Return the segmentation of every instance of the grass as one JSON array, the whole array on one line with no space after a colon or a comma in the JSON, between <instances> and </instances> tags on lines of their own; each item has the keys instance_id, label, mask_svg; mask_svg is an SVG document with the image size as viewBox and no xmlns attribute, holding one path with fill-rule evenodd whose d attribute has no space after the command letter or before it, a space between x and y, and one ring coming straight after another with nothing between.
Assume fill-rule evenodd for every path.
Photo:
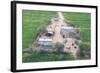
<instances>
[{"instance_id":1,"label":"grass","mask_svg":"<svg viewBox=\"0 0 100 73\"><path fill-rule=\"evenodd\" d=\"M68 20L75 25L75 27L80 28L90 28L90 24L92 24L90 22L91 18L91 14L89 13L81 13L77 12L79 13L75 12L68 12L64 13L65 20L66 19Z\"/></svg>"}]
</instances>

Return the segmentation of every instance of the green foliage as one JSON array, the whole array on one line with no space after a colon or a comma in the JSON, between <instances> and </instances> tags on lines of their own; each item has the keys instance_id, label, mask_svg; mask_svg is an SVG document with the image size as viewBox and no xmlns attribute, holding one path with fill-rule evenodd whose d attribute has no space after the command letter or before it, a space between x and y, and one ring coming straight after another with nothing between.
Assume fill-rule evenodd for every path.
<instances>
[{"instance_id":1,"label":"green foliage","mask_svg":"<svg viewBox=\"0 0 100 73\"><path fill-rule=\"evenodd\" d=\"M44 25L38 28L38 32L42 32L40 33L42 34L46 32L46 26Z\"/></svg>"},{"instance_id":2,"label":"green foliage","mask_svg":"<svg viewBox=\"0 0 100 73\"><path fill-rule=\"evenodd\" d=\"M28 56L23 56L23 61L24 63L31 62L43 62L47 61L45 62L50 61L62 61L67 60L65 61L70 60L75 60L75 58L71 55L61 54L63 55L59 54L55 54L51 53L53 54L25 54ZM61 57L62 57L62 58L61 59Z\"/></svg>"},{"instance_id":3,"label":"green foliage","mask_svg":"<svg viewBox=\"0 0 100 73\"><path fill-rule=\"evenodd\" d=\"M81 43L80 48L80 59L90 59L91 57L91 49L89 48L91 48L90 45L91 44L85 43Z\"/></svg>"},{"instance_id":4,"label":"green foliage","mask_svg":"<svg viewBox=\"0 0 100 73\"><path fill-rule=\"evenodd\" d=\"M91 37L90 39L91 35L91 30L89 29L80 29L81 39L83 42L91 42Z\"/></svg>"},{"instance_id":5,"label":"green foliage","mask_svg":"<svg viewBox=\"0 0 100 73\"><path fill-rule=\"evenodd\" d=\"M67 54L63 55L65 54L62 54L62 59L61 57L62 62L64 60L76 60L74 56Z\"/></svg>"},{"instance_id":6,"label":"green foliage","mask_svg":"<svg viewBox=\"0 0 100 73\"><path fill-rule=\"evenodd\" d=\"M64 44L58 42L55 44L55 48L59 54L60 53L63 52L64 48Z\"/></svg>"}]
</instances>

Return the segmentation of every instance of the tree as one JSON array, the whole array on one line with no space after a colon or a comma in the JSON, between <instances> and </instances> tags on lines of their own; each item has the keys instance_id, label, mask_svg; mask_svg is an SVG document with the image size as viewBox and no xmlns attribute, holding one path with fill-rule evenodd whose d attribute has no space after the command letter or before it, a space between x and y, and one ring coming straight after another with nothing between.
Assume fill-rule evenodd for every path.
<instances>
[{"instance_id":1,"label":"tree","mask_svg":"<svg viewBox=\"0 0 100 73\"><path fill-rule=\"evenodd\" d=\"M90 46L90 45L91 44L81 43L80 48L80 58L85 59L89 59L91 57L90 50L91 52Z\"/></svg>"},{"instance_id":2,"label":"tree","mask_svg":"<svg viewBox=\"0 0 100 73\"><path fill-rule=\"evenodd\" d=\"M55 48L58 53L59 53L63 52L64 46L64 44L58 42L55 44Z\"/></svg>"},{"instance_id":3,"label":"tree","mask_svg":"<svg viewBox=\"0 0 100 73\"><path fill-rule=\"evenodd\" d=\"M45 25L38 28L38 32L43 33L47 32L46 31L46 26Z\"/></svg>"},{"instance_id":4,"label":"tree","mask_svg":"<svg viewBox=\"0 0 100 73\"><path fill-rule=\"evenodd\" d=\"M59 60L62 60L63 58L63 54L62 53L64 49L64 44L57 42L55 45L56 52L57 52L59 56Z\"/></svg>"}]
</instances>

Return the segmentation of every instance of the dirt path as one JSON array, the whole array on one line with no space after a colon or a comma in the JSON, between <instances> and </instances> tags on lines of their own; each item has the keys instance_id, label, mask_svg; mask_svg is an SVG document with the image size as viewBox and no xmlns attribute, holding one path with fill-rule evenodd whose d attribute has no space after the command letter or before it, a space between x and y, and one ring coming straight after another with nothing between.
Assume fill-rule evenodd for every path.
<instances>
[{"instance_id":1,"label":"dirt path","mask_svg":"<svg viewBox=\"0 0 100 73\"><path fill-rule=\"evenodd\" d=\"M61 22L57 22L59 23L55 24L55 29L54 30L55 34L53 38L53 43L60 42L62 43L63 42L63 38L60 33L61 29L60 30L61 26Z\"/></svg>"},{"instance_id":2,"label":"dirt path","mask_svg":"<svg viewBox=\"0 0 100 73\"><path fill-rule=\"evenodd\" d=\"M57 13L60 19L63 20L64 20L64 17L62 13L60 12Z\"/></svg>"},{"instance_id":3,"label":"dirt path","mask_svg":"<svg viewBox=\"0 0 100 73\"><path fill-rule=\"evenodd\" d=\"M62 24L63 25L66 25L64 21L63 21L64 19L63 14L61 12L58 12L58 14L59 20L51 24L54 29L55 34L53 38L53 43L54 43L58 42L63 43L63 39L64 40L60 33L61 29Z\"/></svg>"}]
</instances>

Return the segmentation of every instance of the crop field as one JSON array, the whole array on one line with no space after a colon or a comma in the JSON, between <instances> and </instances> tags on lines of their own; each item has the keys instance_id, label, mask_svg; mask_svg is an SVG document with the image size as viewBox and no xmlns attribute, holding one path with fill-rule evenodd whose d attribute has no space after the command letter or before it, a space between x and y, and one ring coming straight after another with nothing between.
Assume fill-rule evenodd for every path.
<instances>
[{"instance_id":1,"label":"crop field","mask_svg":"<svg viewBox=\"0 0 100 73\"><path fill-rule=\"evenodd\" d=\"M45 11L41 11L27 10L23 10L22 13L22 32L23 30L22 35L22 45L23 49L27 48L31 48L33 41L35 41L39 33L38 29L40 29L38 28L42 26L46 26L48 25L48 21L49 21L51 17L57 16L57 13L55 12ZM91 20L91 15L88 13L80 13L68 12L64 12L63 14L66 20L69 20L75 27L80 28L81 37L82 43L82 47L81 45L82 49L82 56L78 59L83 59L84 56L85 58L83 50L88 52L86 53L89 54L90 54L90 46L91 40L90 42L91 32L90 26L91 22L90 24ZM54 61L69 60L75 60L75 58L73 56L69 55L63 55L62 59L60 56L62 55L56 54L46 54L42 55L36 54L37 55L30 53L25 53L27 52L23 53L22 57L22 61L26 63L27 62L34 62L49 61ZM88 47L83 47L86 46Z\"/></svg>"}]
</instances>

